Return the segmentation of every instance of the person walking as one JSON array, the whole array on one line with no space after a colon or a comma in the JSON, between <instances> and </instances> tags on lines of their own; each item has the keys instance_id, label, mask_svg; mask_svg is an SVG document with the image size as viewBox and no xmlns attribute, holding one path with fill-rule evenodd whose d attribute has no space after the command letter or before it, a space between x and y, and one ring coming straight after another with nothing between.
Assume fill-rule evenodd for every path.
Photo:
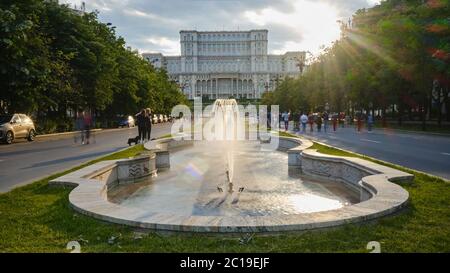
<instances>
[{"instance_id":1,"label":"person walking","mask_svg":"<svg viewBox=\"0 0 450 273\"><path fill-rule=\"evenodd\" d=\"M84 133L86 141L86 144L89 144L90 138L90 132L92 124L92 118L89 112L88 112L84 114Z\"/></svg>"},{"instance_id":2,"label":"person walking","mask_svg":"<svg viewBox=\"0 0 450 273\"><path fill-rule=\"evenodd\" d=\"M151 109L149 108L146 109L145 126L145 138L149 141L151 140L151 136L152 122L152 116Z\"/></svg>"},{"instance_id":3,"label":"person walking","mask_svg":"<svg viewBox=\"0 0 450 273\"><path fill-rule=\"evenodd\" d=\"M302 126L302 132L305 133L306 133L306 127L308 120L308 116L304 113L303 112L300 118L300 122Z\"/></svg>"},{"instance_id":4,"label":"person walking","mask_svg":"<svg viewBox=\"0 0 450 273\"><path fill-rule=\"evenodd\" d=\"M310 127L310 132L314 132L313 131L314 117L312 113L310 113L309 117L308 115L308 120Z\"/></svg>"},{"instance_id":5,"label":"person walking","mask_svg":"<svg viewBox=\"0 0 450 273\"><path fill-rule=\"evenodd\" d=\"M325 111L323 114L323 122L324 132L326 133L328 128L329 116L328 112Z\"/></svg>"},{"instance_id":6,"label":"person walking","mask_svg":"<svg viewBox=\"0 0 450 273\"><path fill-rule=\"evenodd\" d=\"M362 121L361 114L358 114L357 117L357 131L360 132L361 132L362 125Z\"/></svg>"},{"instance_id":7,"label":"person walking","mask_svg":"<svg viewBox=\"0 0 450 273\"><path fill-rule=\"evenodd\" d=\"M300 127L299 122L300 116L298 112L294 112L293 114L292 112L292 116L291 120L293 121L293 131L296 132L300 131Z\"/></svg>"},{"instance_id":8,"label":"person walking","mask_svg":"<svg viewBox=\"0 0 450 273\"><path fill-rule=\"evenodd\" d=\"M322 118L320 114L317 116L316 122L317 126L317 130L320 134L321 131L322 125Z\"/></svg>"},{"instance_id":9,"label":"person walking","mask_svg":"<svg viewBox=\"0 0 450 273\"><path fill-rule=\"evenodd\" d=\"M145 127L146 111L147 110L143 109L136 115L137 124L138 128L138 133L139 139L140 141L144 141L145 137Z\"/></svg>"},{"instance_id":10,"label":"person walking","mask_svg":"<svg viewBox=\"0 0 450 273\"><path fill-rule=\"evenodd\" d=\"M84 144L84 112L80 111L78 113L77 111L77 115L75 123L75 130L80 132L80 139L82 144ZM74 134L75 138L74 137L74 142L77 143L77 134Z\"/></svg>"},{"instance_id":11,"label":"person walking","mask_svg":"<svg viewBox=\"0 0 450 273\"><path fill-rule=\"evenodd\" d=\"M332 121L333 123L333 131L336 132L337 128L338 119L338 115L333 115Z\"/></svg>"},{"instance_id":12,"label":"person walking","mask_svg":"<svg viewBox=\"0 0 450 273\"><path fill-rule=\"evenodd\" d=\"M367 120L367 125L369 133L371 130L372 132L372 128L374 121L372 114L369 114Z\"/></svg>"},{"instance_id":13,"label":"person walking","mask_svg":"<svg viewBox=\"0 0 450 273\"><path fill-rule=\"evenodd\" d=\"M289 123L290 112L284 112L282 116L284 123L285 131L288 131Z\"/></svg>"}]
</instances>

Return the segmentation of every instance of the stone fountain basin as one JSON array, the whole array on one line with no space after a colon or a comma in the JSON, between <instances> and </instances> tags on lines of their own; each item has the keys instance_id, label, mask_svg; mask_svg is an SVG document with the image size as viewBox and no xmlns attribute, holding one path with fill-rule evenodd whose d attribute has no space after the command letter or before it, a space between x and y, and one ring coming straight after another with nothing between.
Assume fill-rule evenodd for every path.
<instances>
[{"instance_id":1,"label":"stone fountain basin","mask_svg":"<svg viewBox=\"0 0 450 273\"><path fill-rule=\"evenodd\" d=\"M414 180L413 175L368 161L356 158L334 156L321 154L314 150L308 150L313 143L305 139L279 137L279 149L288 152L288 163L290 167L299 169L308 176L331 180L365 192L360 203L333 210L319 212L284 215L256 216L215 216L181 215L166 213L150 212L144 209L125 207L108 200L107 192L119 185L134 183L138 183L144 179L155 174L158 168L170 168L170 152L171 148L193 145L193 141L175 141L171 138L161 139L145 144L148 153L135 158L99 162L74 172L52 180L49 184L62 185L67 185L75 187L70 193L69 198L70 205L78 212L105 221L141 228L181 232L221 233L299 231L333 227L345 224L361 222L371 220L391 214L406 206L409 196L408 192L394 182Z\"/></svg>"}]
</instances>

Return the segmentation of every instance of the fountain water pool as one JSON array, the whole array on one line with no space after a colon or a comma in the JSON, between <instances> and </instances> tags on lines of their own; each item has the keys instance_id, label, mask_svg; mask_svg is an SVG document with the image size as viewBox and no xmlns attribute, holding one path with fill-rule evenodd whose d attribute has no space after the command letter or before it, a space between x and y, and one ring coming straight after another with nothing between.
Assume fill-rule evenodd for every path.
<instances>
[{"instance_id":1,"label":"fountain water pool","mask_svg":"<svg viewBox=\"0 0 450 273\"><path fill-rule=\"evenodd\" d=\"M263 151L257 141L230 144L206 143L200 142L185 148L171 151L170 160L170 170L159 172L157 177L151 177L139 187L127 185L115 188L110 194L110 201L125 207L145 209L151 212L168 213L182 215L191 215L214 216L225 215L230 216L237 215L244 216L283 215L314 212L337 209L359 202L360 198L359 193L347 187L343 184L317 180L303 176L298 172L289 172L288 161L288 155L283 151ZM233 180L229 181L223 167L224 155L233 161ZM228 189L228 183L233 183L235 189L231 193ZM241 192L237 189L242 187L246 189ZM227 190L218 191L219 187ZM211 150L211 145L216 148Z\"/></svg>"},{"instance_id":2,"label":"fountain water pool","mask_svg":"<svg viewBox=\"0 0 450 273\"><path fill-rule=\"evenodd\" d=\"M313 144L305 139L272 136L279 144L279 150L268 149L262 142L252 140L240 141L231 140L213 141L178 141L172 138L156 140L146 144L149 154L131 159L115 160L99 162L51 181L51 184L76 186L69 195L70 205L79 212L106 221L142 228L176 231L233 233L238 232L269 232L294 231L330 227L378 218L397 211L407 205L409 193L391 181L412 181L412 175L362 159L325 155L309 149ZM236 110L236 102L231 100L216 101L213 112L220 111L231 113ZM235 126L224 119L225 131Z\"/></svg>"}]
</instances>

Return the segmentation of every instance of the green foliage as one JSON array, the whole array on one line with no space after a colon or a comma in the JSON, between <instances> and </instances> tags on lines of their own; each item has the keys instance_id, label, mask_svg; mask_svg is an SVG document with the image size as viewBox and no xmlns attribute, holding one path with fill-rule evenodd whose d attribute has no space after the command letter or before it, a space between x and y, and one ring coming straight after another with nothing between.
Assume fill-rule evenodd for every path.
<instances>
[{"instance_id":1,"label":"green foliage","mask_svg":"<svg viewBox=\"0 0 450 273\"><path fill-rule=\"evenodd\" d=\"M66 122L60 129L70 127L70 119L68 113L83 109L89 109L101 120L115 119L119 115L135 114L142 108L150 107L156 112L168 114L174 105L185 102L185 99L175 84L170 81L165 71L156 70L135 52L125 46L124 39L116 36L114 27L99 22L95 13L78 14L66 6L50 1L35 0L17 1L4 0L0 5L0 112L21 112L32 114L38 123ZM46 128L46 124L39 127Z\"/></svg>"},{"instance_id":2,"label":"green foliage","mask_svg":"<svg viewBox=\"0 0 450 273\"><path fill-rule=\"evenodd\" d=\"M444 91L443 97L448 109L450 109L450 101L448 97L450 82L450 10L449 1L438 0L432 1L406 1L388 0L373 8L359 10L353 17L352 26L342 25L342 37L320 55L314 58L302 76L294 80L286 80L278 86L274 94L266 94L263 99L264 104L279 104L282 111L291 109L293 111L322 111L325 103L329 103L331 111L367 110L388 110L395 104L400 117L407 110L414 111L424 118L426 112L432 111L431 107L433 83L437 79L440 88ZM434 117L439 110L442 105L434 105Z\"/></svg>"}]
</instances>

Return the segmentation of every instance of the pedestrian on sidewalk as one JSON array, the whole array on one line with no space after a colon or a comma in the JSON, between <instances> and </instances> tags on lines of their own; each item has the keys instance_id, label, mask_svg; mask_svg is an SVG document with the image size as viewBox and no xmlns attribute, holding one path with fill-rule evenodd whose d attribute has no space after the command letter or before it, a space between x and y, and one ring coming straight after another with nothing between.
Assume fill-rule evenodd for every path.
<instances>
[{"instance_id":1,"label":"pedestrian on sidewalk","mask_svg":"<svg viewBox=\"0 0 450 273\"><path fill-rule=\"evenodd\" d=\"M323 114L323 122L324 132L326 133L328 128L329 116L328 112L326 110Z\"/></svg>"},{"instance_id":2,"label":"pedestrian on sidewalk","mask_svg":"<svg viewBox=\"0 0 450 273\"><path fill-rule=\"evenodd\" d=\"M367 120L367 125L369 133L371 130L372 132L372 128L374 121L372 114L369 114Z\"/></svg>"},{"instance_id":3,"label":"pedestrian on sidewalk","mask_svg":"<svg viewBox=\"0 0 450 273\"><path fill-rule=\"evenodd\" d=\"M358 114L357 117L357 131L360 132L361 132L362 126L362 121L361 114Z\"/></svg>"},{"instance_id":4,"label":"pedestrian on sidewalk","mask_svg":"<svg viewBox=\"0 0 450 273\"><path fill-rule=\"evenodd\" d=\"M300 126L299 122L300 116L298 112L296 112L292 113L291 121L292 120L293 122L293 131L297 132L300 131Z\"/></svg>"},{"instance_id":5,"label":"pedestrian on sidewalk","mask_svg":"<svg viewBox=\"0 0 450 273\"><path fill-rule=\"evenodd\" d=\"M349 115L346 115L345 118L345 124L346 122L345 126L349 126L351 123L351 119Z\"/></svg>"},{"instance_id":6,"label":"pedestrian on sidewalk","mask_svg":"<svg viewBox=\"0 0 450 273\"><path fill-rule=\"evenodd\" d=\"M303 112L300 118L300 122L302 126L302 132L305 133L306 133L306 127L308 120L308 116L304 113Z\"/></svg>"},{"instance_id":7,"label":"pedestrian on sidewalk","mask_svg":"<svg viewBox=\"0 0 450 273\"><path fill-rule=\"evenodd\" d=\"M285 112L282 114L282 118L284 122L285 130L286 131L288 131L289 124L290 110L289 112Z\"/></svg>"},{"instance_id":8,"label":"pedestrian on sidewalk","mask_svg":"<svg viewBox=\"0 0 450 273\"><path fill-rule=\"evenodd\" d=\"M313 131L314 117L312 113L310 113L308 117L308 121L310 126L310 132L312 133Z\"/></svg>"},{"instance_id":9,"label":"pedestrian on sidewalk","mask_svg":"<svg viewBox=\"0 0 450 273\"><path fill-rule=\"evenodd\" d=\"M341 123L341 128L345 128L345 120L346 116L345 112L341 112L340 114L339 121L340 125Z\"/></svg>"},{"instance_id":10,"label":"pedestrian on sidewalk","mask_svg":"<svg viewBox=\"0 0 450 273\"><path fill-rule=\"evenodd\" d=\"M316 121L317 126L317 130L320 134L321 131L322 123L322 118L320 114L318 114Z\"/></svg>"},{"instance_id":11,"label":"pedestrian on sidewalk","mask_svg":"<svg viewBox=\"0 0 450 273\"><path fill-rule=\"evenodd\" d=\"M80 111L78 113L77 111L77 116L75 122L75 130L80 132L80 138L83 145L84 143L84 112ZM74 141L76 144L78 140L77 138L77 134L74 134Z\"/></svg>"},{"instance_id":12,"label":"pedestrian on sidewalk","mask_svg":"<svg viewBox=\"0 0 450 273\"><path fill-rule=\"evenodd\" d=\"M338 115L334 114L336 115L333 115L333 121L332 119L333 127L333 131L336 132L337 128L338 119Z\"/></svg>"},{"instance_id":13,"label":"pedestrian on sidewalk","mask_svg":"<svg viewBox=\"0 0 450 273\"><path fill-rule=\"evenodd\" d=\"M88 110L88 112L84 114L84 134L85 136L86 144L89 144L90 140L90 132L92 125L92 119L91 115Z\"/></svg>"},{"instance_id":14,"label":"pedestrian on sidewalk","mask_svg":"<svg viewBox=\"0 0 450 273\"><path fill-rule=\"evenodd\" d=\"M145 109L143 109L139 112L141 113L136 114L136 118L138 129L138 135L139 141L141 141L143 142L145 138L145 127L146 113Z\"/></svg>"},{"instance_id":15,"label":"pedestrian on sidewalk","mask_svg":"<svg viewBox=\"0 0 450 273\"><path fill-rule=\"evenodd\" d=\"M148 142L149 141L151 140L151 136L152 122L152 116L151 109L149 108L146 109L145 124L145 129L144 138L146 138Z\"/></svg>"}]
</instances>

